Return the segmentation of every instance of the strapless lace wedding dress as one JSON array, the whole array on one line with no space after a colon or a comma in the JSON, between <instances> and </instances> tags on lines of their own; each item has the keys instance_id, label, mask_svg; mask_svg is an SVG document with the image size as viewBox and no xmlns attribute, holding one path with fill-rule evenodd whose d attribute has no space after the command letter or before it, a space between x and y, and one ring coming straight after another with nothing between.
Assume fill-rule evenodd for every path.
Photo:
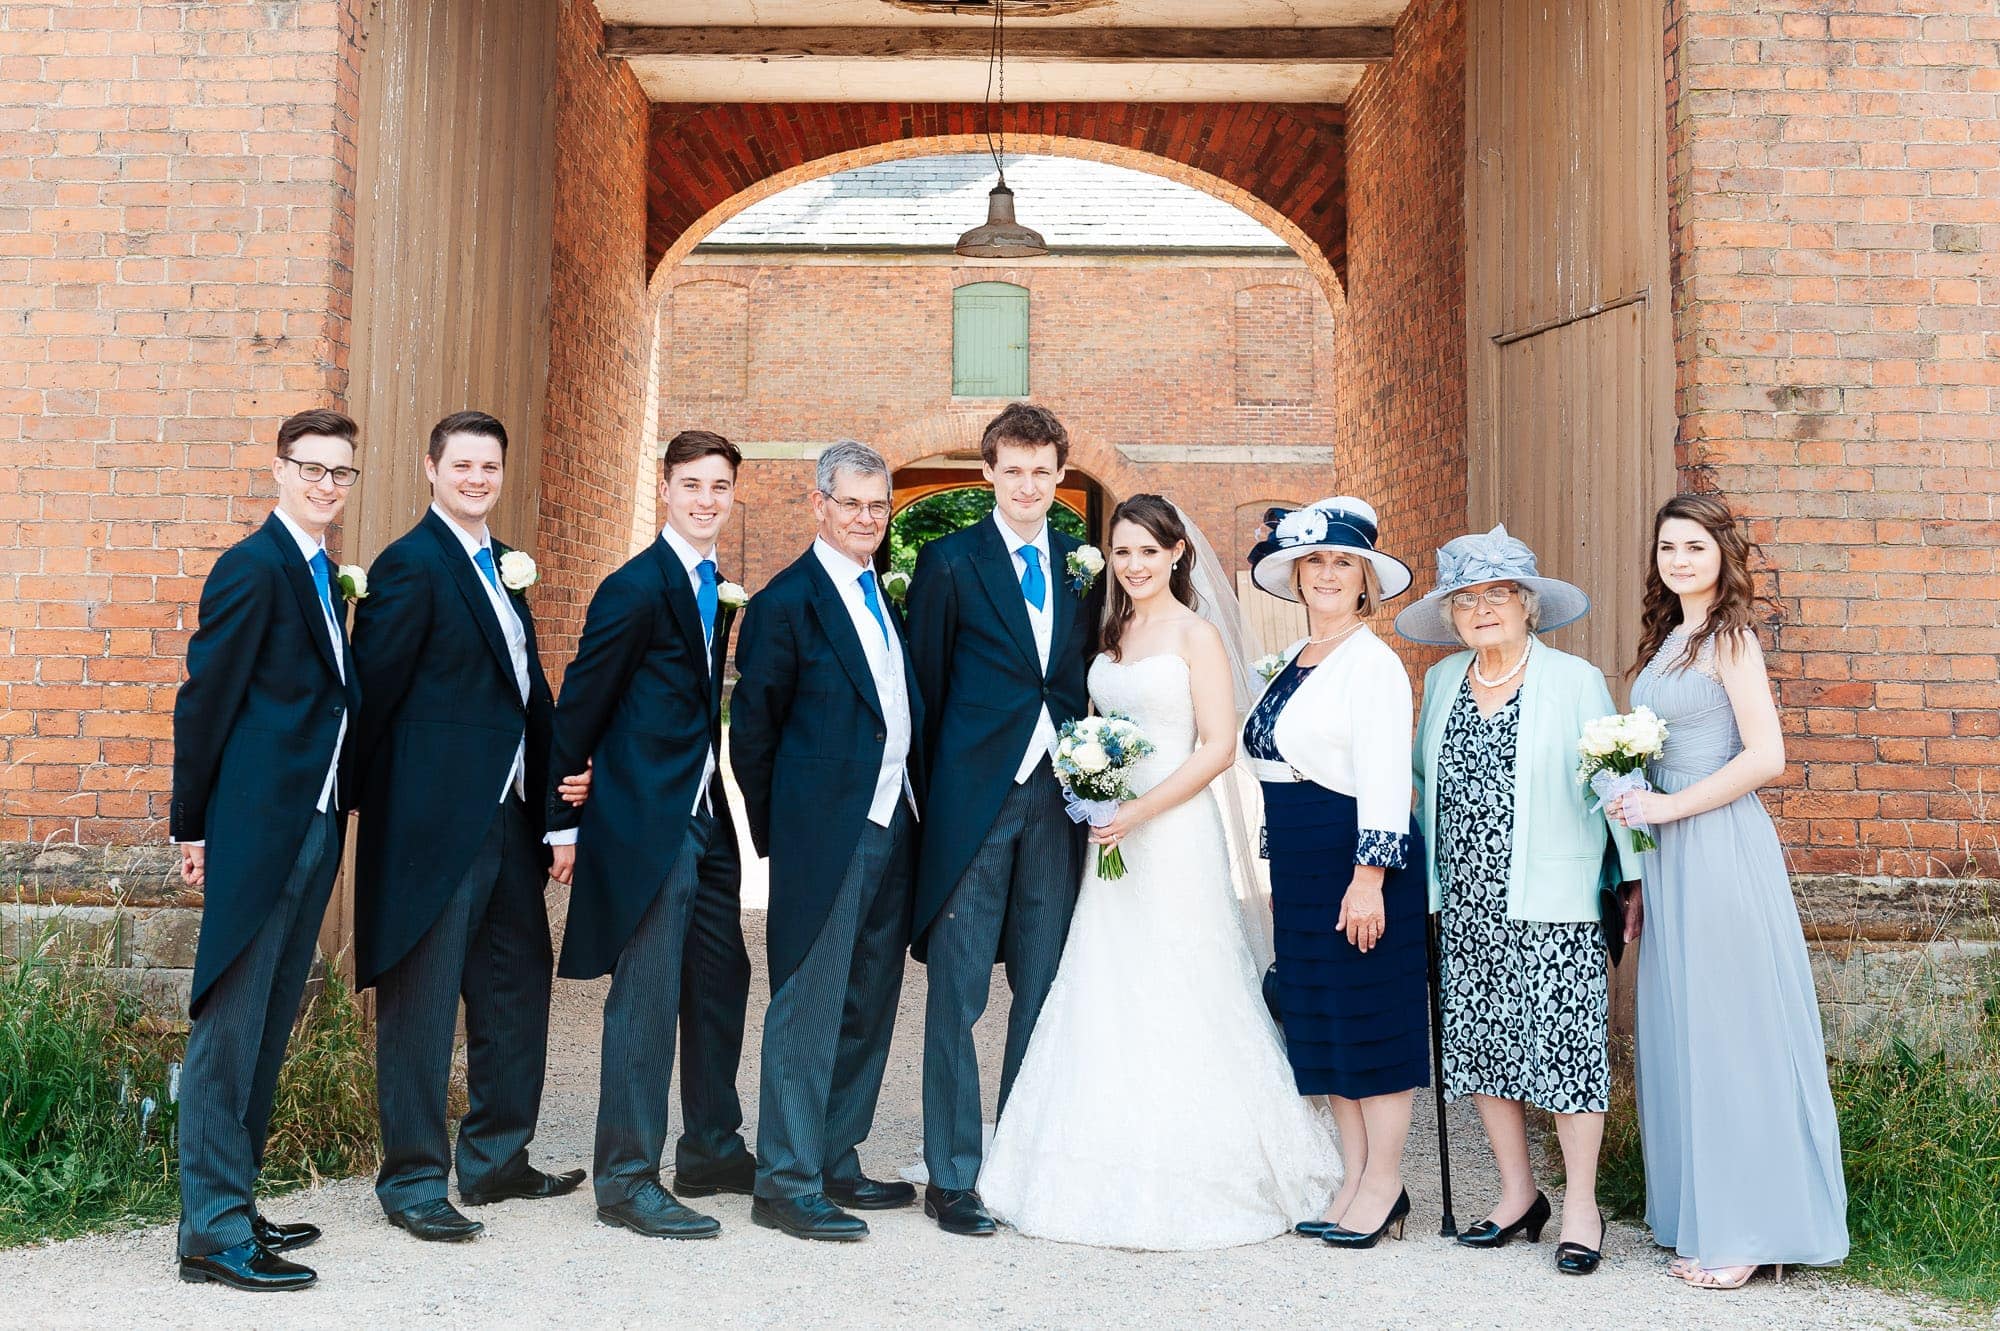
<instances>
[{"instance_id":1,"label":"strapless lace wedding dress","mask_svg":"<svg viewBox=\"0 0 2000 1331\"><path fill-rule=\"evenodd\" d=\"M1299 1096L1275 1026L1267 1013L1230 875L1230 858L1214 794L1207 790L1136 829L1122 843L1128 874L1115 882L1098 879L1091 850L1065 951L979 1177L981 1196L995 1215L1024 1234L1091 1245L1156 1250L1219 1248L1265 1240L1322 1211L1342 1176L1332 1125ZM1098 710L1131 716L1157 747L1133 769L1132 788L1141 793L1173 772L1193 751L1196 735L1187 665L1173 654L1120 663L1100 654L1090 668L1090 692Z\"/></svg>"}]
</instances>

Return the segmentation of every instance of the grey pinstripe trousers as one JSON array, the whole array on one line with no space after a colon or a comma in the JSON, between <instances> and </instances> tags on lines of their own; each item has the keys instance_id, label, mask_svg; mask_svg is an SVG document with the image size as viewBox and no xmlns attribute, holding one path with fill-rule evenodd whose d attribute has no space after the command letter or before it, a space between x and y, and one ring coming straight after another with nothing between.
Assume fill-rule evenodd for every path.
<instances>
[{"instance_id":1,"label":"grey pinstripe trousers","mask_svg":"<svg viewBox=\"0 0 2000 1331\"><path fill-rule=\"evenodd\" d=\"M546 876L526 810L511 792L498 811L467 872L424 937L377 980L377 1071L383 1154L375 1191L386 1213L445 1198L452 1160L447 1097L459 999L465 1002L469 1105L455 1144L460 1192L476 1191L526 1165L544 1084L553 958L544 894Z\"/></svg>"},{"instance_id":2,"label":"grey pinstripe trousers","mask_svg":"<svg viewBox=\"0 0 2000 1331\"><path fill-rule=\"evenodd\" d=\"M891 1042L903 971L912 885L913 821L906 801L899 799L889 827L865 823L825 923L799 966L772 994L764 1025L758 1129L756 1194L783 1199L823 1192L826 1180L853 1181L862 1175L856 1148L871 1128Z\"/></svg>"},{"instance_id":3,"label":"grey pinstripe trousers","mask_svg":"<svg viewBox=\"0 0 2000 1331\"><path fill-rule=\"evenodd\" d=\"M1004 1107L1044 1001L1056 975L1079 888L1077 837L1065 811L1060 787L1045 761L1022 783L1010 788L984 841L928 932L928 980L923 1077L925 1159L931 1183L946 1189L974 1188L983 1156L980 1079L972 1032L987 1004L996 953L1004 964L1012 996L1000 1084L1000 1105Z\"/></svg>"},{"instance_id":4,"label":"grey pinstripe trousers","mask_svg":"<svg viewBox=\"0 0 2000 1331\"><path fill-rule=\"evenodd\" d=\"M277 1081L340 860L342 816L333 810L313 816L281 893L253 938L209 988L189 1036L179 1095L180 1220L179 1251L182 1256L207 1256L251 1239L255 1181L262 1165Z\"/></svg>"}]
</instances>

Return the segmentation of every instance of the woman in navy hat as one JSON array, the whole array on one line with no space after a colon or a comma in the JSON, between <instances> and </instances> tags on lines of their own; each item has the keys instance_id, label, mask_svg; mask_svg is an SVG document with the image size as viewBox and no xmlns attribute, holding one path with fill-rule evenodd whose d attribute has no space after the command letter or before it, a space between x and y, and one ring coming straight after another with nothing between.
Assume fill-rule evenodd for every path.
<instances>
[{"instance_id":1,"label":"woman in navy hat","mask_svg":"<svg viewBox=\"0 0 2000 1331\"><path fill-rule=\"evenodd\" d=\"M1279 518L1251 555L1253 579L1264 591L1305 605L1309 635L1293 645L1245 724L1245 745L1264 792L1277 956L1277 1000L1299 1093L1327 1097L1339 1128L1346 1178L1322 1219L1297 1227L1336 1247L1372 1247L1387 1232L1400 1238L1410 1204L1400 1174L1415 1089L1428 1084L1425 901L1411 815L1412 692L1397 655L1368 628L1365 617L1411 585L1408 567L1375 549L1377 514L1362 500L1336 496Z\"/></svg>"},{"instance_id":2,"label":"woman in navy hat","mask_svg":"<svg viewBox=\"0 0 2000 1331\"><path fill-rule=\"evenodd\" d=\"M1609 841L1619 883L1637 879L1639 861L1624 827L1613 829L1589 788L1577 783L1578 742L1587 723L1616 711L1599 668L1536 637L1583 617L1590 599L1573 584L1540 575L1532 549L1499 527L1454 539L1437 552L1437 587L1397 616L1395 630L1411 642L1465 648L1435 665L1426 676L1417 742L1417 814L1424 833L1431 909L1442 912L1442 1061L1447 1096L1474 1098L1498 1167L1502 1190L1487 1217L1458 1236L1461 1246L1498 1249L1519 1233L1538 1242L1553 1210L1535 1184L1524 1106L1531 1102L1554 1115L1566 1174L1557 1270L1587 1276L1600 1265L1603 1228L1593 1188L1610 1091L1607 942L1600 925L1599 887Z\"/></svg>"}]
</instances>

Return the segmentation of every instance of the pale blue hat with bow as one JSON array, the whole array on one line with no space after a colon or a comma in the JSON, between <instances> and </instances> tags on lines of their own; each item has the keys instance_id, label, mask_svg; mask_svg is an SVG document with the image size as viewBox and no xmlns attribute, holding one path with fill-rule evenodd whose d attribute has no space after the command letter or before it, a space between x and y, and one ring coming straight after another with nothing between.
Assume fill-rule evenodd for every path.
<instances>
[{"instance_id":1,"label":"pale blue hat with bow","mask_svg":"<svg viewBox=\"0 0 2000 1331\"><path fill-rule=\"evenodd\" d=\"M1433 590L1398 614L1394 626L1399 635L1411 641L1431 645L1462 646L1450 620L1450 596L1466 588L1505 580L1533 590L1539 599L1539 632L1546 632L1573 622L1588 613L1591 599L1581 589L1565 581L1539 575L1535 554L1525 543L1510 535L1502 524L1487 532L1456 537L1437 551L1437 583Z\"/></svg>"}]
</instances>

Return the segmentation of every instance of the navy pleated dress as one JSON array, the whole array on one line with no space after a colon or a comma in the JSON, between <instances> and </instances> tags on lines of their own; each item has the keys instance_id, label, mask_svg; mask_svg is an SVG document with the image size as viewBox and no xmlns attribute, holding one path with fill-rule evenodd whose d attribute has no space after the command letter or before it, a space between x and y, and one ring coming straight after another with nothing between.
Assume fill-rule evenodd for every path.
<instances>
[{"instance_id":1,"label":"navy pleated dress","mask_svg":"<svg viewBox=\"0 0 2000 1331\"><path fill-rule=\"evenodd\" d=\"M1426 954L1426 895L1421 873L1404 867L1424 863L1413 820L1400 832L1360 827L1356 798L1308 780L1290 782L1262 781L1274 916L1278 1001L1287 1049L1299 1093L1357 1099L1412 1090L1429 1084ZM1343 896L1358 863L1384 866L1385 931L1375 947L1363 954L1336 928ZM1245 744L1251 758L1287 763L1276 742L1277 719L1312 673L1336 661L1337 654L1313 668L1290 663L1273 681L1245 723ZM1344 688L1327 701L1336 706L1366 707L1366 697ZM1407 745L1399 760L1407 768Z\"/></svg>"}]
</instances>

